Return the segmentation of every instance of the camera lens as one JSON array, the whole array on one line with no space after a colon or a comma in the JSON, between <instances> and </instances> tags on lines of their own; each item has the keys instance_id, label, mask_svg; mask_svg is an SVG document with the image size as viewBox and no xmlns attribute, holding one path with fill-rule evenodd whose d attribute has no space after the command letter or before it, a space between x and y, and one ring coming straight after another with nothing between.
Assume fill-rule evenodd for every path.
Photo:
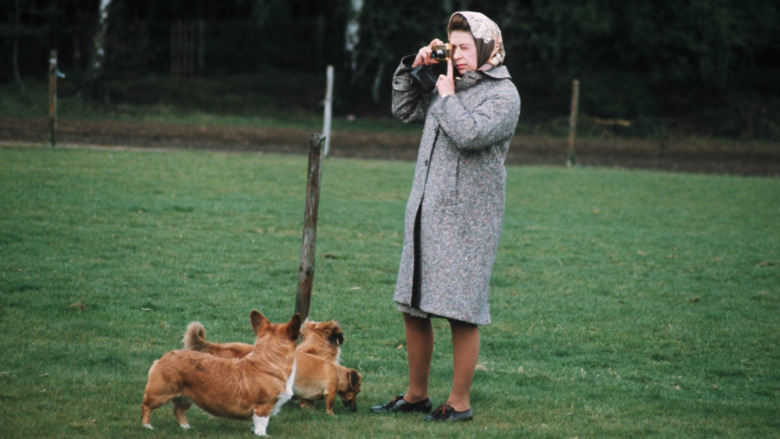
<instances>
[{"instance_id":1,"label":"camera lens","mask_svg":"<svg viewBox=\"0 0 780 439\"><path fill-rule=\"evenodd\" d=\"M451 51L451 46L448 44L444 44L440 45L434 45L432 48L432 53L431 55L432 59L439 61L445 61L450 59Z\"/></svg>"}]
</instances>

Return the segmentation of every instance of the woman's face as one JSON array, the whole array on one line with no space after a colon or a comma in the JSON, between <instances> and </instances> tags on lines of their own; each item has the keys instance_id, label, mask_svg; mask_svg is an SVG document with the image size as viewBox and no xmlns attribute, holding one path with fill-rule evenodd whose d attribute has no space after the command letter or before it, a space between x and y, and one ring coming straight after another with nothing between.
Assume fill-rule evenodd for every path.
<instances>
[{"instance_id":1,"label":"woman's face","mask_svg":"<svg viewBox=\"0 0 780 439\"><path fill-rule=\"evenodd\" d=\"M470 32L462 31L452 31L450 35L450 43L453 47L453 59L455 66L461 75L468 71L473 71L477 70L477 52L475 42Z\"/></svg>"}]
</instances>

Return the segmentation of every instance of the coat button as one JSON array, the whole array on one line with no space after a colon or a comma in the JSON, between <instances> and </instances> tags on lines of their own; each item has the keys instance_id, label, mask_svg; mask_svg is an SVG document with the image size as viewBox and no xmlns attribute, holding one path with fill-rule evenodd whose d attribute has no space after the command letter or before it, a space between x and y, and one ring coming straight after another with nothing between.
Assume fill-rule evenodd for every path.
<instances>
[{"instance_id":1,"label":"coat button","mask_svg":"<svg viewBox=\"0 0 780 439\"><path fill-rule=\"evenodd\" d=\"M424 166L427 167L429 162L429 160L424 160Z\"/></svg>"}]
</instances>

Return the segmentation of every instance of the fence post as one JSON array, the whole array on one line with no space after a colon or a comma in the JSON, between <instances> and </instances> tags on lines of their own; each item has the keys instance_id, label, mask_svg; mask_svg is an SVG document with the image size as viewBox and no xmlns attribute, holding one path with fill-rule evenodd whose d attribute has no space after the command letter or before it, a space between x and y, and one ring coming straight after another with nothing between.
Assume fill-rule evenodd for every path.
<instances>
[{"instance_id":1,"label":"fence post","mask_svg":"<svg viewBox=\"0 0 780 439\"><path fill-rule=\"evenodd\" d=\"M296 299L295 312L301 315L304 320L308 317L314 274L316 232L322 165L322 149L325 138L322 134L312 134L310 140L310 148L308 162L308 173L306 195L302 244L300 256L299 274Z\"/></svg>"},{"instance_id":2,"label":"fence post","mask_svg":"<svg viewBox=\"0 0 780 439\"><path fill-rule=\"evenodd\" d=\"M324 103L324 113L323 134L325 137L325 142L323 155L327 157L329 153L331 140L332 105L333 93L334 69L332 65L328 65L326 71L326 91Z\"/></svg>"},{"instance_id":3,"label":"fence post","mask_svg":"<svg viewBox=\"0 0 780 439\"><path fill-rule=\"evenodd\" d=\"M572 83L572 93L571 110L569 124L569 128L568 149L566 165L571 168L575 163L575 141L577 120L579 93L579 83L578 79L574 79Z\"/></svg>"},{"instance_id":4,"label":"fence post","mask_svg":"<svg viewBox=\"0 0 780 439\"><path fill-rule=\"evenodd\" d=\"M57 50L51 50L49 60L49 142L51 147L54 148L56 144L57 105Z\"/></svg>"}]
</instances>

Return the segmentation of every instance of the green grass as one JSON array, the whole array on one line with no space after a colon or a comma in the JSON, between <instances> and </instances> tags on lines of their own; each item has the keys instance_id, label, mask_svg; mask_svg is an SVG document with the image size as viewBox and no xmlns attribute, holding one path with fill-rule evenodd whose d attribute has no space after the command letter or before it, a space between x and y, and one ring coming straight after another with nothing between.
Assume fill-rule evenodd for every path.
<instances>
[{"instance_id":1,"label":"green grass","mask_svg":"<svg viewBox=\"0 0 780 439\"><path fill-rule=\"evenodd\" d=\"M780 437L780 180L581 168L510 167L504 232L492 282L491 302L494 324L483 329L480 362L472 393L475 421L460 425L425 425L417 416L372 416L366 409L404 390L406 370L402 321L390 302L400 253L403 212L413 172L412 163L329 159L324 164L311 318L340 320L346 331L343 363L364 373L357 415L337 406L335 419L326 416L321 402L313 413L289 404L271 421L267 432L274 437L524 437L537 438L670 437ZM212 341L252 341L248 312L257 308L275 321L288 320L294 308L305 190L306 157L178 151L159 152L0 147L0 438L54 437L252 437L248 422L211 418L196 408L189 412L193 431L180 432L168 406L153 413L154 432L141 429L139 407L149 365L166 351L177 348L188 322L200 319ZM448 395L451 359L447 324L438 320L431 392L436 404Z\"/></svg>"}]
</instances>

